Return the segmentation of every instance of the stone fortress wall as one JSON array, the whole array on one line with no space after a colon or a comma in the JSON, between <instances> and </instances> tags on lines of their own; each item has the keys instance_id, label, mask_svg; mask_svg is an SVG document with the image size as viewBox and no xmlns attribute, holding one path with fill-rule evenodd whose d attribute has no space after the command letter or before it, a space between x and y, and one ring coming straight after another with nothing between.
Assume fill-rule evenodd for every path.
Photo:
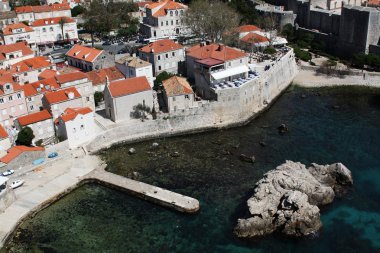
<instances>
[{"instance_id":1,"label":"stone fortress wall","mask_svg":"<svg viewBox=\"0 0 380 253\"><path fill-rule=\"evenodd\" d=\"M288 87L297 73L297 66L295 60L294 53L291 48L287 53L282 56L277 62L273 62L271 67L268 71L262 72L259 79L252 80L239 88L225 89L216 91L217 101L199 101L198 106L189 110L181 111L177 111L176 114L170 114L170 118L159 118L156 120L147 120L144 122L137 121L133 124L120 124L100 134L86 145L83 148L89 152L95 152L117 143L170 136L242 125L246 123L265 109Z\"/></svg>"}]
</instances>

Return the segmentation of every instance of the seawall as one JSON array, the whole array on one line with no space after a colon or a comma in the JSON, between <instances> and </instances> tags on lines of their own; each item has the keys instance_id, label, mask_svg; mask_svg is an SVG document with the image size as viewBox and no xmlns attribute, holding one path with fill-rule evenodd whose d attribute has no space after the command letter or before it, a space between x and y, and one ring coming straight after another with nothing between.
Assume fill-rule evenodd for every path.
<instances>
[{"instance_id":1,"label":"seawall","mask_svg":"<svg viewBox=\"0 0 380 253\"><path fill-rule=\"evenodd\" d=\"M171 114L168 118L160 118L156 120L134 121L133 124L129 123L119 125L103 132L83 147L89 152L93 153L110 147L115 144L126 142L138 141L163 137L179 135L239 126L246 124L261 112L268 108L275 100L291 83L298 71L293 51L291 48L288 52L275 62L271 63L269 70L261 73L260 78L253 80L237 89L233 89L219 90L215 91L217 97L217 101L203 103L199 106L185 111L180 111L175 114Z\"/></svg>"}]
</instances>

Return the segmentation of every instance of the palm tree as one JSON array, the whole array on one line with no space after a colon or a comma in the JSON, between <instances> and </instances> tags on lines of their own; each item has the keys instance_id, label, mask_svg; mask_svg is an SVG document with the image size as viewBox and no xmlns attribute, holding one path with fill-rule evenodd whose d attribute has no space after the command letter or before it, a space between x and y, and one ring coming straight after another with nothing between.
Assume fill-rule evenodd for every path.
<instances>
[{"instance_id":1,"label":"palm tree","mask_svg":"<svg viewBox=\"0 0 380 253\"><path fill-rule=\"evenodd\" d=\"M59 24L61 28L62 40L63 41L65 40L64 33L64 26L67 22L65 18L63 17L59 20Z\"/></svg>"}]
</instances>

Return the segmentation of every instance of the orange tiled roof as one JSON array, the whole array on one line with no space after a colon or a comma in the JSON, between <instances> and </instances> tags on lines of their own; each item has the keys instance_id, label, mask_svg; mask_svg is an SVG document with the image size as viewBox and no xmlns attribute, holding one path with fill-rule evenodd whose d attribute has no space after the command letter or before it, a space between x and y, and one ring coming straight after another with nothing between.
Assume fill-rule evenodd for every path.
<instances>
[{"instance_id":1,"label":"orange tiled roof","mask_svg":"<svg viewBox=\"0 0 380 253\"><path fill-rule=\"evenodd\" d=\"M55 78L47 78L49 79L44 79L36 82L23 85L22 87L24 91L25 97L27 97L34 96L38 94L42 94L48 91L52 91L60 88L60 85L56 82Z\"/></svg>"},{"instance_id":2,"label":"orange tiled roof","mask_svg":"<svg viewBox=\"0 0 380 253\"><path fill-rule=\"evenodd\" d=\"M269 39L264 36L261 35L256 33L250 32L242 38L241 37L241 41L252 44L262 43L267 42L269 42Z\"/></svg>"},{"instance_id":3,"label":"orange tiled roof","mask_svg":"<svg viewBox=\"0 0 380 253\"><path fill-rule=\"evenodd\" d=\"M144 7L148 5L155 3L151 1L143 1L141 2L136 2L136 4L140 7Z\"/></svg>"},{"instance_id":4,"label":"orange tiled roof","mask_svg":"<svg viewBox=\"0 0 380 253\"><path fill-rule=\"evenodd\" d=\"M16 42L18 43L7 45L0 45L0 60L6 59L5 58L5 54L16 52L18 51L22 51L22 56L31 55L35 54L33 52L33 51L29 48L25 42Z\"/></svg>"},{"instance_id":5,"label":"orange tiled roof","mask_svg":"<svg viewBox=\"0 0 380 253\"><path fill-rule=\"evenodd\" d=\"M70 10L70 5L65 3L61 4L44 5L38 6L24 6L16 7L15 10L16 13L28 13L35 12L33 13L47 12L65 10Z\"/></svg>"},{"instance_id":6,"label":"orange tiled roof","mask_svg":"<svg viewBox=\"0 0 380 253\"><path fill-rule=\"evenodd\" d=\"M193 94L193 91L190 85L187 81L186 78L175 76L163 81L163 85L167 96L175 96L189 94Z\"/></svg>"},{"instance_id":7,"label":"orange tiled roof","mask_svg":"<svg viewBox=\"0 0 380 253\"><path fill-rule=\"evenodd\" d=\"M151 90L151 88L147 79L144 75L140 77L131 78L127 79L118 81L111 82L108 87L112 97L118 97L128 95L145 91L150 90Z\"/></svg>"},{"instance_id":8,"label":"orange tiled roof","mask_svg":"<svg viewBox=\"0 0 380 253\"><path fill-rule=\"evenodd\" d=\"M47 110L43 110L38 112L33 113L23 116L17 118L18 123L19 121L20 126L25 126L42 121L47 120L52 118L52 116Z\"/></svg>"},{"instance_id":9,"label":"orange tiled roof","mask_svg":"<svg viewBox=\"0 0 380 253\"><path fill-rule=\"evenodd\" d=\"M241 33L246 32L256 31L260 31L261 29L254 25L244 25L239 27L238 26L237 31Z\"/></svg>"},{"instance_id":10,"label":"orange tiled roof","mask_svg":"<svg viewBox=\"0 0 380 253\"><path fill-rule=\"evenodd\" d=\"M187 50L186 54L197 59L201 59L212 58L223 61L228 61L244 57L246 54L242 51L220 44L210 44L208 45L197 45L192 47L188 49Z\"/></svg>"},{"instance_id":11,"label":"orange tiled roof","mask_svg":"<svg viewBox=\"0 0 380 253\"><path fill-rule=\"evenodd\" d=\"M28 26L23 23L16 23L14 24L10 24L3 28L2 30L4 35L11 35L13 34L13 30L17 29L21 29L23 28L25 32L33 32L33 30L32 28Z\"/></svg>"},{"instance_id":12,"label":"orange tiled roof","mask_svg":"<svg viewBox=\"0 0 380 253\"><path fill-rule=\"evenodd\" d=\"M81 108L69 108L65 109L64 113L58 118L60 118L65 122L67 122L75 119L79 114L84 115L92 112L92 110L88 107L85 107Z\"/></svg>"},{"instance_id":13,"label":"orange tiled roof","mask_svg":"<svg viewBox=\"0 0 380 253\"><path fill-rule=\"evenodd\" d=\"M4 95L3 89L4 91L3 86L6 84L10 84L8 83L12 84L13 88L13 91L16 92L20 91L22 90L22 86L19 84L12 81L14 80L10 81L4 80L0 80L0 85L1 87L0 92L0 96Z\"/></svg>"},{"instance_id":14,"label":"orange tiled roof","mask_svg":"<svg viewBox=\"0 0 380 253\"><path fill-rule=\"evenodd\" d=\"M139 49L139 51L147 53L160 53L177 50L183 48L183 46L177 43L172 40L168 39L162 39L164 40L159 40L155 42L149 44Z\"/></svg>"},{"instance_id":15,"label":"orange tiled roof","mask_svg":"<svg viewBox=\"0 0 380 253\"><path fill-rule=\"evenodd\" d=\"M47 69L45 69L45 70L41 72L42 73L38 75L38 78L41 79L46 79L55 77L58 73L59 75L59 72L55 70Z\"/></svg>"},{"instance_id":16,"label":"orange tiled roof","mask_svg":"<svg viewBox=\"0 0 380 253\"><path fill-rule=\"evenodd\" d=\"M86 74L91 81L94 86L98 85L103 84L106 82L106 78L107 76L110 82L118 80L125 79L124 75L115 67L109 67L111 68L99 69L101 70L96 70L89 72L86 73Z\"/></svg>"},{"instance_id":17,"label":"orange tiled roof","mask_svg":"<svg viewBox=\"0 0 380 253\"><path fill-rule=\"evenodd\" d=\"M14 146L7 151L8 152L4 157L0 158L0 161L7 164L20 155L25 152L38 151L42 151L46 150L42 147L36 147L18 146Z\"/></svg>"},{"instance_id":18,"label":"orange tiled roof","mask_svg":"<svg viewBox=\"0 0 380 253\"><path fill-rule=\"evenodd\" d=\"M8 136L8 134L2 125L0 125L0 138L3 139L7 138Z\"/></svg>"},{"instance_id":19,"label":"orange tiled roof","mask_svg":"<svg viewBox=\"0 0 380 253\"><path fill-rule=\"evenodd\" d=\"M84 46L77 44L75 44L66 54L67 56L72 57L77 59L82 60L89 62L93 62L103 51L104 50L99 50L97 49Z\"/></svg>"},{"instance_id":20,"label":"orange tiled roof","mask_svg":"<svg viewBox=\"0 0 380 253\"><path fill-rule=\"evenodd\" d=\"M46 68L52 65L52 64L48 58L44 56L38 56L36 57L24 60L12 65L10 71L15 73L19 73L26 72L30 70L34 70L42 68ZM19 67L19 71L18 69Z\"/></svg>"},{"instance_id":21,"label":"orange tiled roof","mask_svg":"<svg viewBox=\"0 0 380 253\"><path fill-rule=\"evenodd\" d=\"M46 92L44 95L46 99L49 104L54 104L64 102L70 100L69 95L72 92L74 96L74 100L75 98L79 98L81 97L79 93L75 87L70 87L68 88L56 91Z\"/></svg>"},{"instance_id":22,"label":"orange tiled roof","mask_svg":"<svg viewBox=\"0 0 380 253\"><path fill-rule=\"evenodd\" d=\"M78 71L78 72L67 73L67 74L56 75L55 78L57 81L57 83L62 84L75 81L84 79L88 78L86 74L82 72Z\"/></svg>"},{"instance_id":23,"label":"orange tiled roof","mask_svg":"<svg viewBox=\"0 0 380 253\"><path fill-rule=\"evenodd\" d=\"M369 6L380 6L380 0L369 0L367 4Z\"/></svg>"},{"instance_id":24,"label":"orange tiled roof","mask_svg":"<svg viewBox=\"0 0 380 253\"><path fill-rule=\"evenodd\" d=\"M65 23L74 23L75 21L75 20L69 17L54 17L56 18L51 18L39 19L33 22L32 26L35 27L39 26L43 26L55 24L60 24L62 18L62 21L63 19Z\"/></svg>"},{"instance_id":25,"label":"orange tiled roof","mask_svg":"<svg viewBox=\"0 0 380 253\"><path fill-rule=\"evenodd\" d=\"M150 4L150 5L146 7L153 10L156 9L152 15L155 17L166 16L168 10L185 9L189 8L186 5L176 2L173 0L163 0L165 1Z\"/></svg>"}]
</instances>

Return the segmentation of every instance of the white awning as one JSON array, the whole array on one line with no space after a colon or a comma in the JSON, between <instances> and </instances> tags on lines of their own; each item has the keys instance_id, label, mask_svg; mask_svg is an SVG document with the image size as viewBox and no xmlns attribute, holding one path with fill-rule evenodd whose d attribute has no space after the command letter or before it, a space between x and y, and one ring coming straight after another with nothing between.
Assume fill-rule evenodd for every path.
<instances>
[{"instance_id":1,"label":"white awning","mask_svg":"<svg viewBox=\"0 0 380 253\"><path fill-rule=\"evenodd\" d=\"M228 77L233 76L244 73L247 73L249 70L248 66L244 65L239 65L241 66L234 67L221 71L216 72L211 74L211 75L215 80L219 80Z\"/></svg>"},{"instance_id":2,"label":"white awning","mask_svg":"<svg viewBox=\"0 0 380 253\"><path fill-rule=\"evenodd\" d=\"M0 176L0 186L4 184L4 183L8 181L8 178L6 177Z\"/></svg>"}]
</instances>

